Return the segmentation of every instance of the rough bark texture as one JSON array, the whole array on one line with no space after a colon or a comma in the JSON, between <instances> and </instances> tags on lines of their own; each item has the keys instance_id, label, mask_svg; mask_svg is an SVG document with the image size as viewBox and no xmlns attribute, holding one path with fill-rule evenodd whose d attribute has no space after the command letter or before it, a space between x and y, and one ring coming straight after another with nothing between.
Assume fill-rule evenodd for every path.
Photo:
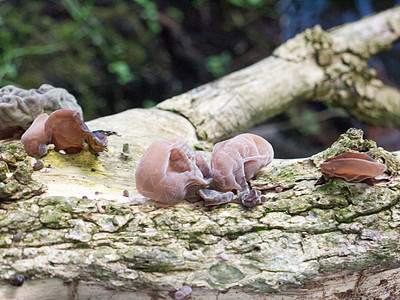
<instances>
[{"instance_id":1,"label":"rough bark texture","mask_svg":"<svg viewBox=\"0 0 400 300\"><path fill-rule=\"evenodd\" d=\"M204 208L201 203L182 203L172 207L160 207L145 201L136 191L134 185L134 171L143 152L152 141L180 136L188 140L192 146L206 148L195 135L214 141L246 128L256 120L270 116L282 109L279 105L290 105L297 97L315 95L316 87L329 86L324 65L309 58L315 49L306 43L290 58L272 57L253 67L260 77L248 77L250 69L233 74L217 82L180 96L183 102L173 99L159 107L176 105L173 110L180 111L187 119L175 113L156 108L148 110L137 109L89 122L89 128L117 131L122 135L109 137L109 151L97 157L86 151L76 155L64 155L51 151L42 159L46 168L33 173L29 167L14 168L33 162L20 153L20 144L2 147L1 160L7 163L0 165L9 178L1 178L0 190L9 200L0 202L0 299L82 299L171 298L176 290L186 284L193 288L192 299L230 299L234 297L250 299L370 299L374 297L389 298L400 293L400 209L399 156L377 148L373 141L364 140L360 130L351 130L325 151L310 158L298 160L275 160L250 182L253 187L262 190L268 200L264 205L248 209L234 203L214 208ZM365 152L387 165L388 171L373 188L363 183L349 183L336 178L321 186L313 186L320 175L319 162L345 151ZM287 72L284 81L274 81L277 94L272 102L258 100L272 79ZM396 9L370 18L375 25L390 24L400 12ZM296 38L304 41L308 34L335 37L340 28L329 35L316 28ZM19 274L28 279L21 288L9 284ZM263 66L277 64L275 69L266 71L270 77L262 75ZM254 99L250 111L242 95ZM42 183L48 187L44 194L27 199L43 189ZM362 30L354 24L346 26L355 32ZM382 45L384 33L377 37L376 32L370 39L379 38ZM368 49L376 49L376 42L370 41ZM248 89L254 80L258 82L253 91ZM9 181L23 185L5 187ZM299 80L292 72L304 72ZM230 90L219 88L234 83ZM226 254L228 259L223 261L218 254ZM298 58L304 46L304 60ZM195 111L202 120L194 121ZM123 197L124 190L128 190L131 196ZM282 56L284 47L276 51ZM25 194L24 186L32 187ZM204 155L209 158L210 152L205 150Z\"/></svg>"},{"instance_id":2,"label":"rough bark texture","mask_svg":"<svg viewBox=\"0 0 400 300\"><path fill-rule=\"evenodd\" d=\"M43 160L47 167L33 175L33 180L47 183L48 193L27 200L3 203L0 212L0 253L1 263L0 276L3 280L0 293L3 298L32 299L32 295L39 284L41 292L33 295L38 299L53 298L55 292L42 286L61 286L61 282L56 280L37 281L37 279L59 278L69 283L62 292L83 299L88 295L107 298L107 287L126 292L114 292L120 297L170 296L184 284L194 288L193 296L197 299L206 299L222 291L230 290L227 295L258 299L257 293L279 292L283 299L290 299L297 295L303 299L311 299L322 292L326 295L378 295L382 290L379 285L361 285L365 280L376 281L380 278L388 296L400 288L398 283L380 275L398 278L400 235L400 184L396 173L399 169L399 158L377 147L373 141L363 140L361 130L351 130L329 149L308 159L300 160L277 160L258 174L251 184L266 195L267 203L249 210L233 203L210 209L199 204L182 203L173 207L158 207L148 203L141 203L142 198L136 194L133 185L133 174L137 159L131 159L129 164L119 152L102 154L98 159L87 152L76 155L62 155L52 151ZM348 150L362 151L387 164L388 172L376 186L372 187L362 183L348 183L338 179L317 187L313 186L320 175L317 165L326 158ZM118 139L140 148L144 145L128 136L110 138L111 149ZM21 274L28 279L23 288L14 287L6 283ZM113 116L99 122L107 129L115 129ZM139 116L138 111L133 110L119 114L115 118ZM155 110L155 114L167 115L179 122L180 116ZM123 189L128 189L132 196L128 198L122 196ZM223 253L229 256L228 260L221 260L216 256ZM142 110L143 118L149 118L148 111ZM283 191L275 190L278 185Z\"/></svg>"}]
</instances>

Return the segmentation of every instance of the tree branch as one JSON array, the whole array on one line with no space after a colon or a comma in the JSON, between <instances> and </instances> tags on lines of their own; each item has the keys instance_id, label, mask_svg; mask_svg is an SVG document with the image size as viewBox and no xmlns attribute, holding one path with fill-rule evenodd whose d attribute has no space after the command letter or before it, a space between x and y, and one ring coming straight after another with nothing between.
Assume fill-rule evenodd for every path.
<instances>
[{"instance_id":1,"label":"tree branch","mask_svg":"<svg viewBox=\"0 0 400 300\"><path fill-rule=\"evenodd\" d=\"M160 103L159 108L176 112L186 117L195 126L199 138L214 142L230 137L282 112L297 101L308 99L330 103L344 108L350 113L366 123L387 126L400 127L400 94L398 90L385 86L375 78L375 72L366 66L371 55L390 48L400 36L400 8L394 8L351 24L344 25L327 32L323 31L319 26L307 30L276 49L273 55L251 66L193 90Z\"/></svg>"}]
</instances>

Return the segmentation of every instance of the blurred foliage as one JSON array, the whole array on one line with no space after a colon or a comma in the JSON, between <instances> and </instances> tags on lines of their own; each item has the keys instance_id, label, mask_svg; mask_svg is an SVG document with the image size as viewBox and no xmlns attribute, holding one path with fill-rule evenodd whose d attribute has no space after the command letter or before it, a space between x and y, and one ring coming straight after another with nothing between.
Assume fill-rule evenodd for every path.
<instances>
[{"instance_id":1,"label":"blurred foliage","mask_svg":"<svg viewBox=\"0 0 400 300\"><path fill-rule=\"evenodd\" d=\"M263 1L256 0L248 1L235 0L223 1L196 0L192 1L100 0L20 1L0 1L0 86L13 84L26 89L39 87L43 82L65 88L75 95L84 110L85 120L135 107L151 107L160 101L253 63L266 56L279 44L279 15L274 8L277 0Z\"/></svg>"},{"instance_id":2,"label":"blurred foliage","mask_svg":"<svg viewBox=\"0 0 400 300\"><path fill-rule=\"evenodd\" d=\"M318 121L316 112L309 110L299 111L298 107L291 107L287 110L287 114L289 118L292 128L296 128L301 133L307 135L314 135L318 133L320 129L319 123Z\"/></svg>"},{"instance_id":3,"label":"blurred foliage","mask_svg":"<svg viewBox=\"0 0 400 300\"><path fill-rule=\"evenodd\" d=\"M207 59L206 66L207 66L207 70L217 78L222 76L228 73L229 64L230 64L232 58L229 52L225 51L221 53L221 54L213 56L209 56Z\"/></svg>"},{"instance_id":4,"label":"blurred foliage","mask_svg":"<svg viewBox=\"0 0 400 300\"><path fill-rule=\"evenodd\" d=\"M45 83L65 88L77 98L84 111L86 120L136 107L151 107L163 100L247 66L269 56L278 45L307 28L318 24L327 29L400 4L400 0L351 0L347 1L329 0L212 0L173 1L159 0L98 0L22 1L0 0L0 86L13 84L26 89L36 88ZM295 139L304 147L317 144L326 148L337 136L326 132L343 132L350 126L359 126L351 118L317 103L303 102L269 121L277 123L286 139ZM400 49L397 45L394 52L371 59L371 64L385 83L394 85L399 82L400 72L398 67ZM292 147L283 146L277 153ZM300 149L293 149L287 157L294 157L292 152Z\"/></svg>"}]
</instances>

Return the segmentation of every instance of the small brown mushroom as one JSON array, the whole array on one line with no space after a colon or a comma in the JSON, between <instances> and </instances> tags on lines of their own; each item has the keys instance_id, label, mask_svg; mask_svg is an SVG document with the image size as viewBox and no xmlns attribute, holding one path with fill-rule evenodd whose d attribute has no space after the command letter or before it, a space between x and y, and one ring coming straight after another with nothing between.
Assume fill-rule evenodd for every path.
<instances>
[{"instance_id":1,"label":"small brown mushroom","mask_svg":"<svg viewBox=\"0 0 400 300\"><path fill-rule=\"evenodd\" d=\"M40 157L47 154L47 149L46 145L50 142L50 137L49 133L45 131L44 123L48 120L49 116L46 114L41 114L36 118L32 124L22 136L21 141L24 146L25 150L29 156L36 156Z\"/></svg>"},{"instance_id":2,"label":"small brown mushroom","mask_svg":"<svg viewBox=\"0 0 400 300\"><path fill-rule=\"evenodd\" d=\"M317 181L315 185L320 185L325 183L332 178L339 178L349 182L362 182L370 185L374 184L374 178L386 171L386 165L378 162L366 154L350 152L346 152L335 157L328 159L319 165L323 174L319 180Z\"/></svg>"},{"instance_id":3,"label":"small brown mushroom","mask_svg":"<svg viewBox=\"0 0 400 300\"><path fill-rule=\"evenodd\" d=\"M73 154L78 153L82 150L83 144L83 140L85 136L85 131L82 130L82 126L83 122L80 118L78 113L74 111L68 110L57 110L51 114L46 122L45 127L46 134L52 137L51 138L50 143L55 144L55 151L64 150L68 154Z\"/></svg>"},{"instance_id":4,"label":"small brown mushroom","mask_svg":"<svg viewBox=\"0 0 400 300\"><path fill-rule=\"evenodd\" d=\"M107 141L106 132L100 131L91 132L84 122L82 120L78 112L70 110L61 109L54 112L49 116L45 114L40 115L27 130L22 137L21 140L28 155L41 157L47 153L46 145L51 143L55 145L55 151L64 151L68 154L72 154L79 153L83 148L83 141L86 140L91 150L95 152L100 152L105 150Z\"/></svg>"},{"instance_id":5,"label":"small brown mushroom","mask_svg":"<svg viewBox=\"0 0 400 300\"><path fill-rule=\"evenodd\" d=\"M216 144L213 149L211 161L211 170L214 177L214 183L219 191L225 192L232 191L242 191L248 188L247 180L251 179L261 168L269 164L273 160L274 152L270 143L258 135L248 134L242 134L228 140Z\"/></svg>"},{"instance_id":6,"label":"small brown mushroom","mask_svg":"<svg viewBox=\"0 0 400 300\"><path fill-rule=\"evenodd\" d=\"M196 154L183 138L174 138L170 140L157 141L151 144L144 154L140 161L135 174L136 180L136 187L139 193L145 196L162 203L170 205L176 204L186 198L188 200L195 200L199 199L197 192L200 188L206 187L211 181L210 177L211 173L207 164L200 154Z\"/></svg>"},{"instance_id":7,"label":"small brown mushroom","mask_svg":"<svg viewBox=\"0 0 400 300\"><path fill-rule=\"evenodd\" d=\"M42 161L38 160L34 163L33 168L34 171L38 171L40 170L44 167L44 163Z\"/></svg>"},{"instance_id":8,"label":"small brown mushroom","mask_svg":"<svg viewBox=\"0 0 400 300\"><path fill-rule=\"evenodd\" d=\"M91 132L88 128L85 123L82 122L85 127L86 127L85 131L87 132L86 137L89 145L91 149L95 152L101 152L105 150L107 142L107 136L111 134L102 130L98 130Z\"/></svg>"}]
</instances>

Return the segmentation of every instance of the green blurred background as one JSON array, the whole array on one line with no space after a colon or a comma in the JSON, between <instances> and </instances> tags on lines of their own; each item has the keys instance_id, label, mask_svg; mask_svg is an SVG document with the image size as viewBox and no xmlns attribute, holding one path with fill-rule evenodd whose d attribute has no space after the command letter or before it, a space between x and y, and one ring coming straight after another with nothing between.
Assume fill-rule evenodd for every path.
<instances>
[{"instance_id":1,"label":"green blurred background","mask_svg":"<svg viewBox=\"0 0 400 300\"><path fill-rule=\"evenodd\" d=\"M160 101L250 64L270 54L272 49L279 44L279 16L274 7L277 1L242 1L238 0L224 1L155 1L139 0L91 1L64 0L60 1L2 1L0 11L0 36L1 54L0 85L14 84L24 88L37 88L44 82L59 87L63 87L76 96L84 111L85 120L110 114L134 107L149 107Z\"/></svg>"},{"instance_id":2,"label":"green blurred background","mask_svg":"<svg viewBox=\"0 0 400 300\"><path fill-rule=\"evenodd\" d=\"M76 97L84 112L85 121L136 107L150 107L163 100L247 66L269 56L278 45L307 28L319 24L326 29L391 7L400 1L346 0L234 0L214 1L204 0L182 1L114 0L8 1L0 0L0 87L11 84L27 89L36 88L45 83L64 88ZM287 152L289 147L282 146L281 157L305 156L327 146L349 127L365 127L341 110L334 110L313 102L305 102L266 123L259 133L270 139L278 138L275 146L279 148L279 140L291 139L302 146L293 147L297 152ZM377 68L385 83L395 85L400 77L398 44L394 50L371 60L371 66ZM390 135L389 150L400 149L400 134L397 138Z\"/></svg>"}]
</instances>

